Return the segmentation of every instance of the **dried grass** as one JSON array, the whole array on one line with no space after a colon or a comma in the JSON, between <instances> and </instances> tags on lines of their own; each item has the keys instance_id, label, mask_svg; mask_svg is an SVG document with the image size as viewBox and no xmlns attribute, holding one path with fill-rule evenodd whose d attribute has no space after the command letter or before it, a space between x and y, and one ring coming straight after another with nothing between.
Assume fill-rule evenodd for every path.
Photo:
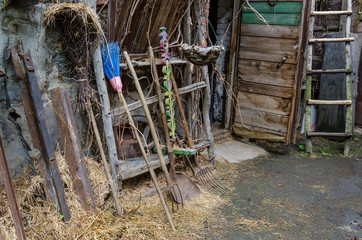
<instances>
[{"instance_id":1,"label":"dried grass","mask_svg":"<svg viewBox=\"0 0 362 240\"><path fill-rule=\"evenodd\" d=\"M72 183L67 165L63 156L58 153L56 155L63 182L65 186L65 193L72 216L71 222L66 223L62 222L60 215L51 202L42 200L38 195L43 192L43 180L39 177L33 177L30 181L26 174L15 180L14 185L28 239L197 239L201 237L205 222L210 219L215 209L226 201L221 198L204 192L196 199L188 200L182 208L172 215L177 232L171 231L157 195L138 202L140 195L150 190L154 186L149 179L143 179L137 187L125 186L124 190L119 198L123 203L125 213L122 217L118 217L112 199L109 195L110 191L102 165L89 158L86 161L92 188L97 201L97 211L86 212L82 207L81 203L77 196L72 190ZM5 213L0 219L0 228L6 239L16 239L15 232L8 207ZM165 180L160 178L159 183ZM170 208L170 201L168 202Z\"/></svg>"}]
</instances>

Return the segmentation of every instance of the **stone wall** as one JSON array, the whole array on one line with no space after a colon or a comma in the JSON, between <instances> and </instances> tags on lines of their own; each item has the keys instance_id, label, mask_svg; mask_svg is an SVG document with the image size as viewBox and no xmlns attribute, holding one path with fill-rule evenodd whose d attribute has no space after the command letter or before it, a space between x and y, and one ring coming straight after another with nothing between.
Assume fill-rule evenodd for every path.
<instances>
[{"instance_id":1,"label":"stone wall","mask_svg":"<svg viewBox=\"0 0 362 240\"><path fill-rule=\"evenodd\" d=\"M50 100L49 90L59 86L69 88L74 84L69 75L69 69L68 62L64 55L60 53L61 49L56 31L52 32L46 31L43 22L43 14L45 10L44 2L31 7L25 8L17 8L11 7L0 10L0 50L1 54L0 63L0 69L6 72L8 79L7 87L11 105L21 117L17 121L21 126L25 140L33 147L27 124L20 92L23 85L23 81L16 78L11 57L7 58L10 53L8 49L16 44L18 40L22 40L25 51L30 50L36 70L37 77L39 81L39 88L41 89L47 122L53 142L55 148L58 138L58 133L53 111L51 107ZM29 166L26 159L16 152L22 151L23 148L14 124L8 120L8 111L5 106L4 81L0 79L0 130L6 155L11 173L13 177L20 174ZM72 90L71 96L74 96L76 90ZM3 1L0 1L0 6L2 6Z\"/></svg>"}]
</instances>

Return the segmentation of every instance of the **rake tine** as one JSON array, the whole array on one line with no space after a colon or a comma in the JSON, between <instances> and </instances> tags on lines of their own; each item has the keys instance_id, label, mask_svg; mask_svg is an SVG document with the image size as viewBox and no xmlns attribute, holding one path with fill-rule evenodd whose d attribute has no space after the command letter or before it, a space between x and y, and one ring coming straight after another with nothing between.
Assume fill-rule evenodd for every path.
<instances>
[{"instance_id":1,"label":"rake tine","mask_svg":"<svg viewBox=\"0 0 362 240\"><path fill-rule=\"evenodd\" d=\"M217 178L215 176L210 170L211 169L204 169L207 171L205 171L206 173L209 177L210 181L212 181L215 185L216 187L220 189L223 193L228 191L228 188Z\"/></svg>"}]
</instances>

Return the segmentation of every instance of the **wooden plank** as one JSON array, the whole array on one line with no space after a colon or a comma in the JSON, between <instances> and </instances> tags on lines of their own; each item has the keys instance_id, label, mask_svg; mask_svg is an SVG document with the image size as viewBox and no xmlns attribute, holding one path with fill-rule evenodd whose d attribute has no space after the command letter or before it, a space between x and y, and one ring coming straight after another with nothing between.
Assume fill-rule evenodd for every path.
<instances>
[{"instance_id":1,"label":"wooden plank","mask_svg":"<svg viewBox=\"0 0 362 240\"><path fill-rule=\"evenodd\" d=\"M130 161L119 161L119 173L122 178L122 180L125 180L139 175L144 173L149 172L149 170L143 157L138 157L140 158L134 158ZM158 169L161 165L157 155L151 155L150 157L150 161L153 169ZM167 155L164 155L165 163L168 164L169 160Z\"/></svg>"},{"instance_id":2,"label":"wooden plank","mask_svg":"<svg viewBox=\"0 0 362 240\"><path fill-rule=\"evenodd\" d=\"M337 132L311 132L307 134L310 137L315 137L319 136L328 137L351 137L352 135L351 133Z\"/></svg>"},{"instance_id":3,"label":"wooden plank","mask_svg":"<svg viewBox=\"0 0 362 240\"><path fill-rule=\"evenodd\" d=\"M179 89L179 93L180 95L194 91L198 89L204 88L206 85L206 83L204 82L198 82L185 87ZM141 107L142 107L142 105L140 101L138 101L128 104L128 107L129 111L132 111ZM119 107L117 108L112 110L110 114L114 117L123 114L125 111L123 107ZM146 102L148 105L151 104L158 102L158 100L157 96L151 96L153 97L148 97L146 98Z\"/></svg>"},{"instance_id":4,"label":"wooden plank","mask_svg":"<svg viewBox=\"0 0 362 240\"><path fill-rule=\"evenodd\" d=\"M352 105L352 100L313 100L311 99L306 102L310 105Z\"/></svg>"},{"instance_id":5,"label":"wooden plank","mask_svg":"<svg viewBox=\"0 0 362 240\"><path fill-rule=\"evenodd\" d=\"M289 115L291 106L290 99L286 99L277 97L270 96L258 94L239 91L237 99L238 99L237 106L249 109L251 109L259 111L263 111L276 114L285 115L285 116Z\"/></svg>"},{"instance_id":6,"label":"wooden plank","mask_svg":"<svg viewBox=\"0 0 362 240\"><path fill-rule=\"evenodd\" d=\"M285 142L285 135L281 135L271 132L258 128L250 126L246 126L246 127L239 123L234 123L232 130L233 133L239 136L251 139L255 139L260 140L275 142Z\"/></svg>"},{"instance_id":7,"label":"wooden plank","mask_svg":"<svg viewBox=\"0 0 362 240\"><path fill-rule=\"evenodd\" d=\"M297 40L288 39L284 39L270 38L260 37L242 36L240 43L240 48L239 57L245 59L260 60L265 61L269 61L278 63L282 61L283 57L287 58L285 62L286 63L296 64L296 49L298 42Z\"/></svg>"},{"instance_id":8,"label":"wooden plank","mask_svg":"<svg viewBox=\"0 0 362 240\"><path fill-rule=\"evenodd\" d=\"M265 13L261 13L261 14L268 24L273 25L283 25L296 26L300 24L301 15L293 13L293 14L284 14ZM255 13L243 13L242 16L242 23L255 24L265 24L262 20L261 21Z\"/></svg>"},{"instance_id":9,"label":"wooden plank","mask_svg":"<svg viewBox=\"0 0 362 240\"><path fill-rule=\"evenodd\" d=\"M277 2L303 2L303 0L278 0ZM248 2L251 2L249 3L256 2L268 2L264 0L252 0ZM272 0L271 2L274 3L275 1Z\"/></svg>"},{"instance_id":10,"label":"wooden plank","mask_svg":"<svg viewBox=\"0 0 362 240\"><path fill-rule=\"evenodd\" d=\"M276 71L277 63L273 62L268 62L260 60L239 59L238 68L238 81L244 81L256 83L287 87L293 87L295 70L295 65L291 64L284 64Z\"/></svg>"},{"instance_id":11,"label":"wooden plank","mask_svg":"<svg viewBox=\"0 0 362 240\"><path fill-rule=\"evenodd\" d=\"M282 98L286 98L290 99L292 97L293 89L291 88L277 86L265 84L255 83L242 81L238 81L238 90L245 92L260 94L265 95L273 96Z\"/></svg>"},{"instance_id":12,"label":"wooden plank","mask_svg":"<svg viewBox=\"0 0 362 240\"><path fill-rule=\"evenodd\" d=\"M312 43L320 43L325 42L325 43L329 42L327 43L342 42L350 42L354 41L354 37L348 37L344 38L315 38L309 39L309 42Z\"/></svg>"},{"instance_id":13,"label":"wooden plank","mask_svg":"<svg viewBox=\"0 0 362 240\"><path fill-rule=\"evenodd\" d=\"M281 26L277 25L271 26L259 24L248 24L245 23L241 24L241 35L244 36L253 36L262 37L279 38L294 39L298 39L299 37L299 31L300 27L298 26Z\"/></svg>"},{"instance_id":14,"label":"wooden plank","mask_svg":"<svg viewBox=\"0 0 362 240\"><path fill-rule=\"evenodd\" d=\"M301 2L279 2L279 1L273 6L271 6L268 1L264 2L250 2L250 4L257 12L262 13L301 13L303 3ZM243 9L243 14L246 13L253 13L252 8L251 10L249 4L245 4L246 9Z\"/></svg>"},{"instance_id":15,"label":"wooden plank","mask_svg":"<svg viewBox=\"0 0 362 240\"><path fill-rule=\"evenodd\" d=\"M277 114L261 111L250 109L242 108L238 108L240 109L236 109L235 118L234 122L239 123L243 123L250 126L257 127L263 129L281 133L286 133L287 131L289 117Z\"/></svg>"}]
</instances>

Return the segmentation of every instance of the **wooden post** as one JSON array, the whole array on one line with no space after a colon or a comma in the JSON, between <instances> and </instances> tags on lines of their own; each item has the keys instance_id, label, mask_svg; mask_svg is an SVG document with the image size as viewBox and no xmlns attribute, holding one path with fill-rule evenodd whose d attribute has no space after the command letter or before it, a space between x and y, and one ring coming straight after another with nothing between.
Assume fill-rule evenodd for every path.
<instances>
[{"instance_id":1,"label":"wooden post","mask_svg":"<svg viewBox=\"0 0 362 240\"><path fill-rule=\"evenodd\" d=\"M240 14L238 15L241 4L242 1L238 0L234 0L233 13L233 18L234 20L232 24L232 35L230 49L230 57L229 61L228 78L227 76L228 82L226 91L225 115L225 129L231 129L232 125L233 118L234 96L236 84L238 64L239 41L240 35L240 24L241 20L240 18Z\"/></svg>"},{"instance_id":2,"label":"wooden post","mask_svg":"<svg viewBox=\"0 0 362 240\"><path fill-rule=\"evenodd\" d=\"M190 46L191 42L191 35L190 16L191 16L190 12L190 8L189 7L185 16L184 15L183 24L183 34L185 39L185 43L189 44ZM185 109L186 109L186 114L188 121L188 126L190 130L192 126L192 117L193 105L192 107L194 97L193 93L191 93L186 95L186 101L187 105ZM187 86L192 84L192 79L191 64L193 63L187 62L186 65L184 72L185 76L185 85ZM188 7L190 4L190 0L188 0ZM192 132L189 133L192 135ZM192 138L195 136L191 136Z\"/></svg>"},{"instance_id":3,"label":"wooden post","mask_svg":"<svg viewBox=\"0 0 362 240\"><path fill-rule=\"evenodd\" d=\"M98 45L92 55L93 62L98 92L102 110L103 129L106 141L108 152L109 161L111 166L112 176L119 189L121 189L122 184L121 179L118 178L118 159L117 152L114 135L110 103L107 90L106 82L105 82L101 55L100 46ZM87 3L96 13L96 0L91 0Z\"/></svg>"},{"instance_id":4,"label":"wooden post","mask_svg":"<svg viewBox=\"0 0 362 240\"><path fill-rule=\"evenodd\" d=\"M311 105L306 104L308 103L308 102L311 98L311 88L312 76L309 74L307 77L306 81L306 85L305 98L306 102L305 123L305 151L308 153L312 153L312 143L311 139L308 135L311 131ZM307 55L307 70L312 70L312 63L313 47L312 43L309 42L308 46ZM313 34L315 17L311 16L310 18L309 27L308 39L312 39L313 38ZM315 5L315 0L311 0L311 11L314 11Z\"/></svg>"},{"instance_id":5,"label":"wooden post","mask_svg":"<svg viewBox=\"0 0 362 240\"><path fill-rule=\"evenodd\" d=\"M345 133L353 134L353 109L352 105L348 105L347 107L346 118ZM346 76L346 99L352 101L352 93L351 86L352 84L351 73L347 73ZM346 60L345 58L346 63L345 68L350 69L352 68L351 63L351 47L350 42L346 42L345 44L346 50L345 49L346 56ZM345 26L346 39L350 37L351 21L351 16L349 15L348 14ZM345 138L344 147L344 155L346 156L349 154L351 142L351 137L347 137ZM352 0L347 0L347 11L351 11L352 9ZM346 0L344 0L345 3Z\"/></svg>"},{"instance_id":6,"label":"wooden post","mask_svg":"<svg viewBox=\"0 0 362 240\"><path fill-rule=\"evenodd\" d=\"M209 77L208 72L208 67L206 66L202 66L201 69L202 72L202 76L206 84L205 93L204 91L203 107L202 112L204 123L206 135L206 137L209 143L208 154L209 159L212 163L213 165L215 164L214 153L214 141L212 133L211 124L209 114L210 110L210 106L211 98L210 100L211 93ZM196 2L195 0L194 10L197 21L201 21L200 14L200 1L198 0ZM202 43L206 43L206 40L204 36L204 32L198 31L199 41ZM200 22L198 22L199 27L200 26Z\"/></svg>"}]
</instances>

